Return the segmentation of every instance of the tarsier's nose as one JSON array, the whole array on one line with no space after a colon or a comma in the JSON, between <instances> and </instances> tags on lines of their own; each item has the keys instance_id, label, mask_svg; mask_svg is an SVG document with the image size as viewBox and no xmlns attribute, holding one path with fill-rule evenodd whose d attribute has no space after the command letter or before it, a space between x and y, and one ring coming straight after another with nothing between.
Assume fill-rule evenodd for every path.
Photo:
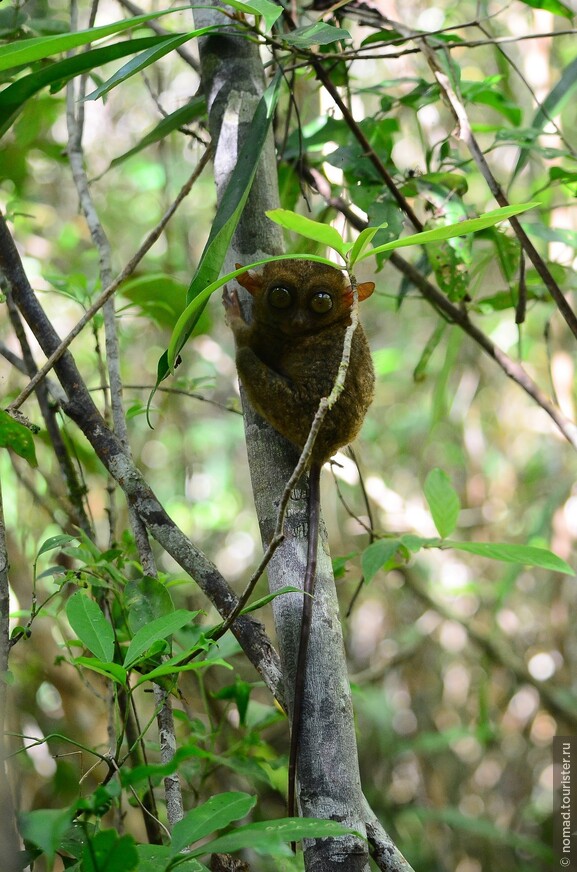
<instances>
[{"instance_id":1,"label":"tarsier's nose","mask_svg":"<svg viewBox=\"0 0 577 872\"><path fill-rule=\"evenodd\" d=\"M306 313L301 310L297 310L293 316L292 321L292 325L294 329L301 329L305 326L307 318Z\"/></svg>"}]
</instances>

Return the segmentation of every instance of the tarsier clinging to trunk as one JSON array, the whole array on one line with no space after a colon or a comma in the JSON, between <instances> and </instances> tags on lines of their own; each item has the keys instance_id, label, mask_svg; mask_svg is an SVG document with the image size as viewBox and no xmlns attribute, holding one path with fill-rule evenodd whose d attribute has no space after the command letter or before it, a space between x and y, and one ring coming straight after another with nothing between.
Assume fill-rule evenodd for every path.
<instances>
[{"instance_id":1,"label":"tarsier clinging to trunk","mask_svg":"<svg viewBox=\"0 0 577 872\"><path fill-rule=\"evenodd\" d=\"M253 407L270 425L300 449L304 447L321 400L331 394L342 358L345 332L350 323L353 294L341 271L322 263L295 259L267 263L259 274L245 273L236 279L253 297L252 320L249 325L242 316L236 291L225 293L223 298L227 320L235 336L237 370L246 393ZM350 360L343 391L323 422L312 450L309 480L309 531L307 565L304 582L304 596L294 695L289 764L289 816L295 814L295 775L312 610L318 541L320 468L338 449L352 441L359 431L373 397L374 373L368 344L362 327L358 325L353 335ZM374 283L358 284L358 298L363 301L373 292Z\"/></svg>"}]
</instances>

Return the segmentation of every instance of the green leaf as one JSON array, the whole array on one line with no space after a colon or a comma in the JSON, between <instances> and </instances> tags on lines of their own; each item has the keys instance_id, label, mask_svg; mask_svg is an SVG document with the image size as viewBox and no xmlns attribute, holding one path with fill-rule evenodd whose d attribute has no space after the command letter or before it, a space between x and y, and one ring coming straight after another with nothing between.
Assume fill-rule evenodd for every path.
<instances>
[{"instance_id":1,"label":"green leaf","mask_svg":"<svg viewBox=\"0 0 577 872\"><path fill-rule=\"evenodd\" d=\"M367 227L358 236L348 254L348 263L350 268L353 267L358 258L371 242L376 233L388 226L387 221L377 226Z\"/></svg>"},{"instance_id":2,"label":"green leaf","mask_svg":"<svg viewBox=\"0 0 577 872\"><path fill-rule=\"evenodd\" d=\"M185 745L178 748L175 753L173 758L168 762L163 764L142 764L130 769L123 767L120 771L120 781L123 788L143 784L150 779L157 782L179 770L183 762L193 758L200 758L204 759L208 756L208 752L202 751L198 746L190 745Z\"/></svg>"},{"instance_id":3,"label":"green leaf","mask_svg":"<svg viewBox=\"0 0 577 872\"><path fill-rule=\"evenodd\" d=\"M30 843L46 854L50 868L57 850L64 836L69 829L72 821L72 809L41 809L19 814L19 826L20 832L25 841Z\"/></svg>"},{"instance_id":4,"label":"green leaf","mask_svg":"<svg viewBox=\"0 0 577 872\"><path fill-rule=\"evenodd\" d=\"M575 575L575 571L561 558L549 550L533 546L501 543L462 542L446 541L442 547L449 547L453 549L509 563L534 566L570 575Z\"/></svg>"},{"instance_id":5,"label":"green leaf","mask_svg":"<svg viewBox=\"0 0 577 872\"><path fill-rule=\"evenodd\" d=\"M33 437L32 434L28 428L16 420L4 410L0 409L0 447L6 447L11 449L19 456L26 460L33 468L37 467L37 462Z\"/></svg>"},{"instance_id":6,"label":"green leaf","mask_svg":"<svg viewBox=\"0 0 577 872\"><path fill-rule=\"evenodd\" d=\"M190 7L183 6L158 12L137 16L119 21L110 24L76 32L21 40L12 44L2 47L0 55L0 71L29 64L95 41L110 35L134 28L168 13L186 10Z\"/></svg>"},{"instance_id":7,"label":"green leaf","mask_svg":"<svg viewBox=\"0 0 577 872\"><path fill-rule=\"evenodd\" d=\"M60 534L49 538L43 542L38 551L35 563L41 555L45 553L77 540L77 538L66 534Z\"/></svg>"},{"instance_id":8,"label":"green leaf","mask_svg":"<svg viewBox=\"0 0 577 872\"><path fill-rule=\"evenodd\" d=\"M148 681L155 681L159 678L167 676L172 676L189 671L199 671L214 666L221 666L229 670L233 669L232 665L221 658L208 659L187 663L181 666L172 665L170 661L166 662L146 673L137 681L135 686L139 686ZM185 656L191 656L191 652L185 652L180 657L181 661ZM192 649L193 654L195 649Z\"/></svg>"},{"instance_id":9,"label":"green leaf","mask_svg":"<svg viewBox=\"0 0 577 872\"><path fill-rule=\"evenodd\" d=\"M66 606L66 614L71 627L85 647L99 659L106 662L112 661L114 653L114 632L97 603L82 591L76 591L69 599Z\"/></svg>"},{"instance_id":10,"label":"green leaf","mask_svg":"<svg viewBox=\"0 0 577 872\"><path fill-rule=\"evenodd\" d=\"M239 819L245 817L255 805L256 797L240 792L229 792L213 796L206 802L186 814L182 820L174 825L172 833L171 850L173 854L177 853L201 839Z\"/></svg>"},{"instance_id":11,"label":"green leaf","mask_svg":"<svg viewBox=\"0 0 577 872\"><path fill-rule=\"evenodd\" d=\"M371 581L378 571L394 557L399 547L400 542L397 538L391 539L380 539L372 543L363 551L361 559L361 564L364 580L367 584Z\"/></svg>"},{"instance_id":12,"label":"green leaf","mask_svg":"<svg viewBox=\"0 0 577 872\"><path fill-rule=\"evenodd\" d=\"M187 294L187 307L174 329L169 348L159 361L157 369L157 387L173 368L177 356L191 334L210 295L216 286L208 293L208 287L215 283L222 267L233 234L243 210L251 188L264 144L266 140L278 98L281 78L277 76L266 90L258 104L251 123L251 133L240 153L218 208L209 237Z\"/></svg>"},{"instance_id":13,"label":"green leaf","mask_svg":"<svg viewBox=\"0 0 577 872\"><path fill-rule=\"evenodd\" d=\"M139 860L138 865L138 872L163 872L168 868L173 868L170 864L172 857L172 853L169 846L159 845L139 844L136 848ZM206 866L194 858L179 859L178 864L175 869L179 872L209 872Z\"/></svg>"},{"instance_id":14,"label":"green leaf","mask_svg":"<svg viewBox=\"0 0 577 872\"><path fill-rule=\"evenodd\" d=\"M195 96L186 104L165 117L147 134L142 138L138 144L112 161L110 167L118 165L150 145L160 141L172 132L202 116L206 109L206 102L203 96ZM122 285L122 293L126 295L126 289L131 287L137 283L140 279L134 279ZM154 277L144 276L139 278L146 280Z\"/></svg>"},{"instance_id":15,"label":"green leaf","mask_svg":"<svg viewBox=\"0 0 577 872\"><path fill-rule=\"evenodd\" d=\"M106 662L96 658L88 657L76 657L73 662L78 665L87 668L115 681L125 687L127 683L127 672L121 665L111 662Z\"/></svg>"},{"instance_id":16,"label":"green leaf","mask_svg":"<svg viewBox=\"0 0 577 872\"><path fill-rule=\"evenodd\" d=\"M338 231L331 225L313 220L286 209L275 209L266 212L267 217L284 228L295 232L308 239L318 242L335 250L344 258L348 249L352 247L345 242Z\"/></svg>"},{"instance_id":17,"label":"green leaf","mask_svg":"<svg viewBox=\"0 0 577 872\"><path fill-rule=\"evenodd\" d=\"M128 625L133 634L156 619L174 612L174 606L169 592L164 584L157 579L148 576L128 582L125 587L124 594L125 605L128 610Z\"/></svg>"},{"instance_id":18,"label":"green leaf","mask_svg":"<svg viewBox=\"0 0 577 872\"><path fill-rule=\"evenodd\" d=\"M246 726L246 718L253 685L248 682L241 680L237 675L234 682L213 693L213 698L223 700L232 700L236 705L238 711L241 727Z\"/></svg>"},{"instance_id":19,"label":"green leaf","mask_svg":"<svg viewBox=\"0 0 577 872\"><path fill-rule=\"evenodd\" d=\"M169 275L162 273L155 273L148 275L141 275L122 284L121 291L122 295L136 305L147 318L155 320L159 325L172 329L185 308L186 300L186 285Z\"/></svg>"},{"instance_id":20,"label":"green leaf","mask_svg":"<svg viewBox=\"0 0 577 872\"><path fill-rule=\"evenodd\" d=\"M285 586L272 593L268 594L262 597L245 607L240 613L244 615L257 610L263 607L281 595L288 593L302 593L302 589L294 586Z\"/></svg>"},{"instance_id":21,"label":"green leaf","mask_svg":"<svg viewBox=\"0 0 577 872\"><path fill-rule=\"evenodd\" d=\"M568 170L558 166L549 167L549 177L551 181L559 181L568 184L577 182L577 172Z\"/></svg>"},{"instance_id":22,"label":"green leaf","mask_svg":"<svg viewBox=\"0 0 577 872\"><path fill-rule=\"evenodd\" d=\"M192 856L201 856L208 853L223 852L232 852L251 847L259 853L266 853L277 855L285 851L279 852L279 848L284 847L285 843L306 838L313 838L332 837L356 832L335 821L313 819L287 818L273 821L263 821L237 828L228 834L207 843L191 852Z\"/></svg>"},{"instance_id":23,"label":"green leaf","mask_svg":"<svg viewBox=\"0 0 577 872\"><path fill-rule=\"evenodd\" d=\"M118 43L81 53L63 61L52 63L29 75L22 77L0 92L0 136L8 130L26 102L35 94L47 85L61 86L76 75L88 72L102 64L136 52L163 41L164 37L152 36Z\"/></svg>"},{"instance_id":24,"label":"green leaf","mask_svg":"<svg viewBox=\"0 0 577 872\"><path fill-rule=\"evenodd\" d=\"M84 847L82 858L82 866L83 872L131 872L137 868L138 858L134 838L130 835L119 836L115 829L99 831Z\"/></svg>"},{"instance_id":25,"label":"green leaf","mask_svg":"<svg viewBox=\"0 0 577 872\"><path fill-rule=\"evenodd\" d=\"M443 320L439 320L433 331L422 352L419 360L413 371L413 380L418 383L424 381L427 375L427 370L431 357L441 341L446 331L448 324Z\"/></svg>"},{"instance_id":26,"label":"green leaf","mask_svg":"<svg viewBox=\"0 0 577 872\"><path fill-rule=\"evenodd\" d=\"M522 3L532 8L543 9L552 13L568 19L572 19L574 14L570 8L557 0L521 0Z\"/></svg>"},{"instance_id":27,"label":"green leaf","mask_svg":"<svg viewBox=\"0 0 577 872\"><path fill-rule=\"evenodd\" d=\"M248 0L248 2L240 2L240 0L230 0L230 5L246 14L250 14L264 17L266 31L269 31L282 13L282 8L278 5L272 3L267 0Z\"/></svg>"},{"instance_id":28,"label":"green leaf","mask_svg":"<svg viewBox=\"0 0 577 872\"><path fill-rule=\"evenodd\" d=\"M313 45L327 45L340 40L350 39L351 35L347 30L327 24L323 22L317 22L313 24L296 28L288 34L283 34L282 39L286 44L293 45L300 47L309 47Z\"/></svg>"},{"instance_id":29,"label":"green leaf","mask_svg":"<svg viewBox=\"0 0 577 872\"><path fill-rule=\"evenodd\" d=\"M460 510L460 500L450 481L449 477L442 470L435 468L429 472L424 485L424 492L437 530L442 538L449 536L455 530Z\"/></svg>"},{"instance_id":30,"label":"green leaf","mask_svg":"<svg viewBox=\"0 0 577 872\"><path fill-rule=\"evenodd\" d=\"M492 226L505 219L541 205L538 201L529 203L512 205L488 212L479 217L425 231L384 244L360 255L357 260L362 260L379 253L417 244L423 244L456 237L475 232Z\"/></svg>"},{"instance_id":31,"label":"green leaf","mask_svg":"<svg viewBox=\"0 0 577 872\"><path fill-rule=\"evenodd\" d=\"M92 92L83 98L87 101L95 100L107 93L119 84L144 69L184 43L192 39L214 31L214 25L195 30L188 33L165 37L161 43L141 53L127 63L111 77Z\"/></svg>"},{"instance_id":32,"label":"green leaf","mask_svg":"<svg viewBox=\"0 0 577 872\"><path fill-rule=\"evenodd\" d=\"M182 609L178 609L172 613L158 618L139 629L132 639L125 656L123 665L126 669L131 665L156 642L164 639L192 621L199 613Z\"/></svg>"},{"instance_id":33,"label":"green leaf","mask_svg":"<svg viewBox=\"0 0 577 872\"><path fill-rule=\"evenodd\" d=\"M405 534L399 538L401 543L410 553L415 553L424 548L430 548L434 547L443 548L443 541L437 538L424 537L420 537L413 534Z\"/></svg>"},{"instance_id":34,"label":"green leaf","mask_svg":"<svg viewBox=\"0 0 577 872\"><path fill-rule=\"evenodd\" d=\"M537 133L542 132L549 119L559 114L572 95L577 84L577 57L565 67L561 78L542 102L532 121L531 128ZM528 145L520 148L519 156L511 177L511 182L515 179L527 163L531 154L531 149Z\"/></svg>"}]
</instances>

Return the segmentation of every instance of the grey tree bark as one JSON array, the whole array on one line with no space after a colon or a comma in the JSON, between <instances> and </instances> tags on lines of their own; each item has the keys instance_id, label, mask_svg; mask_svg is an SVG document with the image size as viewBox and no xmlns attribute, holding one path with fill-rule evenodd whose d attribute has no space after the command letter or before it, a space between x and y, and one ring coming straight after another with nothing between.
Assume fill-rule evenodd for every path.
<instances>
[{"instance_id":1,"label":"grey tree bark","mask_svg":"<svg viewBox=\"0 0 577 872\"><path fill-rule=\"evenodd\" d=\"M298 796L302 816L337 819L365 836L368 816L374 840L380 844L383 869L406 870L410 868L368 810L361 787L351 700L337 600L325 528L321 525L316 586L308 664L303 723L298 760ZM209 124L214 146L214 162L217 193L221 196L243 143L250 134L250 122L264 87L263 67L257 46L237 36L223 34L204 38L200 43L201 77L209 109ZM243 397L246 439L255 503L264 547L271 540L277 517L279 501L299 458L293 447L258 416ZM235 235L226 268L256 260L261 255L281 254L283 247L281 230L264 216L264 212L279 205L274 145L270 136L249 199ZM306 563L308 522L307 515L307 482L292 493L285 528L285 539L267 567L271 592L288 585L302 584ZM292 708L303 596L290 593L274 599L273 608L289 712ZM352 836L311 841L305 844L305 866L316 872L339 869L355 872L369 869L368 845L363 838ZM194 9L196 27L223 22L214 0L212 9Z\"/></svg>"}]
</instances>

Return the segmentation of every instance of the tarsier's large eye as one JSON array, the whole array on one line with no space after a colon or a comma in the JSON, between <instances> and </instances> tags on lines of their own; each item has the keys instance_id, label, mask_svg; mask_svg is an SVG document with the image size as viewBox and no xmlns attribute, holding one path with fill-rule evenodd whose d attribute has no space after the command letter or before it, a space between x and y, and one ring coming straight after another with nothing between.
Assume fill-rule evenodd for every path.
<instances>
[{"instance_id":1,"label":"tarsier's large eye","mask_svg":"<svg viewBox=\"0 0 577 872\"><path fill-rule=\"evenodd\" d=\"M273 286L268 293L268 300L271 306L278 309L286 309L292 304L292 297L290 291L286 288L282 286Z\"/></svg>"},{"instance_id":2,"label":"tarsier's large eye","mask_svg":"<svg viewBox=\"0 0 577 872\"><path fill-rule=\"evenodd\" d=\"M332 309L333 303L331 295L326 292L317 292L311 297L309 304L310 308L315 312L319 314L323 314L328 312Z\"/></svg>"}]
</instances>

